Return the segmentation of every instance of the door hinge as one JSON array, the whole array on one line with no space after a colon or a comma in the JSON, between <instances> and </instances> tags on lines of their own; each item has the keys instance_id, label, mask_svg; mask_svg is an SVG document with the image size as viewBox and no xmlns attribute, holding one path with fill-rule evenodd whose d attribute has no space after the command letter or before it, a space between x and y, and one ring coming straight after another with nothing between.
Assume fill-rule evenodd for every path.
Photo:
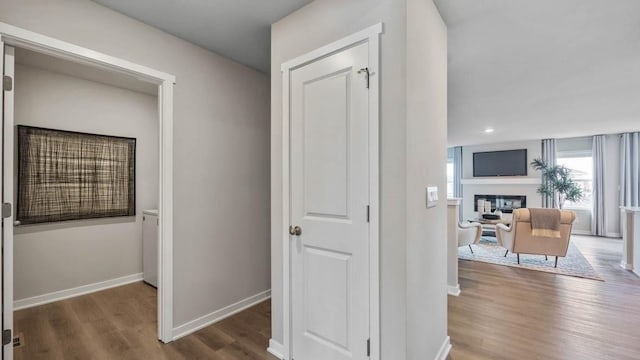
<instances>
[{"instance_id":1,"label":"door hinge","mask_svg":"<svg viewBox=\"0 0 640 360\"><path fill-rule=\"evenodd\" d=\"M366 221L369 222L370 222L370 207L368 204L366 207Z\"/></svg>"},{"instance_id":2,"label":"door hinge","mask_svg":"<svg viewBox=\"0 0 640 360\"><path fill-rule=\"evenodd\" d=\"M11 203L3 203L2 208L2 216L3 218L7 218L11 217L12 213L12 207Z\"/></svg>"},{"instance_id":3,"label":"door hinge","mask_svg":"<svg viewBox=\"0 0 640 360\"><path fill-rule=\"evenodd\" d=\"M367 339L367 345L366 343L367 349L367 357L370 357L370 339Z\"/></svg>"},{"instance_id":4,"label":"door hinge","mask_svg":"<svg viewBox=\"0 0 640 360\"><path fill-rule=\"evenodd\" d=\"M2 335L2 342L3 346L12 343L12 330L10 329L4 329Z\"/></svg>"},{"instance_id":5,"label":"door hinge","mask_svg":"<svg viewBox=\"0 0 640 360\"><path fill-rule=\"evenodd\" d=\"M13 88L13 79L9 76L5 75L3 78L3 90L6 91L11 91Z\"/></svg>"}]
</instances>

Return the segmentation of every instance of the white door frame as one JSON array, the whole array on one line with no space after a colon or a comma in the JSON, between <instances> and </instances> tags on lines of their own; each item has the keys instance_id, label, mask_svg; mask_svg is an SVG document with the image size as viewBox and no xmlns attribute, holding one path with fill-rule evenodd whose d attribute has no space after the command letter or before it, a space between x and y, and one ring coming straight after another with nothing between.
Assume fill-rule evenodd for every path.
<instances>
[{"instance_id":1,"label":"white door frame","mask_svg":"<svg viewBox=\"0 0 640 360\"><path fill-rule=\"evenodd\" d=\"M104 70L131 75L143 81L158 85L159 133L160 140L159 159L159 253L158 338L165 343L173 340L172 330L173 326L173 150L173 87L176 81L175 76L121 59L26 30L4 23L0 22L0 45L9 45L30 50L75 62L97 67ZM3 58L0 62L1 68Z\"/></svg>"},{"instance_id":2,"label":"white door frame","mask_svg":"<svg viewBox=\"0 0 640 360\"><path fill-rule=\"evenodd\" d=\"M290 248L291 237L288 232L290 224L290 86L290 74L293 70L342 50L367 41L369 45L369 65L370 71L369 108L369 197L370 215L369 219L370 271L370 338L371 346L370 358L376 360L380 359L379 300L379 152L379 76L380 71L379 62L379 38L383 30L383 24L379 23L368 28L284 63L281 66L283 85L283 114L282 133L283 189L282 193L283 207L282 227L283 233L283 345L285 359L291 359L291 335Z\"/></svg>"},{"instance_id":3,"label":"white door frame","mask_svg":"<svg viewBox=\"0 0 640 360\"><path fill-rule=\"evenodd\" d=\"M4 153L9 152L13 155L14 135L13 131L14 117L14 91L5 91L3 85L2 94L3 99L0 99L0 112L2 115L2 125L3 135L2 144ZM3 183L2 196L3 202L13 202L13 156L2 159L4 163L0 168L1 178ZM4 283L1 288L6 291L2 298L13 299L13 256L6 257L2 257L2 280ZM0 53L2 60L0 60L0 68L2 71L2 75L15 76L15 48L11 47L6 47L0 38L0 46L2 46ZM0 220L3 224L2 237L3 253L13 254L13 210L11 215ZM13 329L13 301L7 301L3 305L2 329ZM6 345L2 345L2 358L5 360L13 360L13 355L12 351L13 347L12 342ZM9 201L4 198L8 194ZM8 171L4 170L12 169Z\"/></svg>"}]
</instances>

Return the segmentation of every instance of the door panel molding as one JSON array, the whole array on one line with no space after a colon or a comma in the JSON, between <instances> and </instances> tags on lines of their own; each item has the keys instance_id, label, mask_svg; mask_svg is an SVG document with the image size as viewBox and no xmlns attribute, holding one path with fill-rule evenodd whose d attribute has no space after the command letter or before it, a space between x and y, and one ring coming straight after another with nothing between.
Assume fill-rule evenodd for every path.
<instances>
[{"instance_id":1,"label":"door panel molding","mask_svg":"<svg viewBox=\"0 0 640 360\"><path fill-rule=\"evenodd\" d=\"M369 81L369 132L368 139L369 147L368 151L369 187L369 291L370 311L369 315L370 331L370 359L380 360L380 332L379 323L380 319L379 264L379 107L380 51L379 40L383 30L383 23L379 23L361 31L286 62L281 65L283 84L282 155L282 183L283 219L282 228L284 232L283 241L283 353L285 359L291 359L292 334L291 313L291 240L288 229L291 224L290 173L290 159L291 71L351 47L364 43L368 43L368 62L371 73ZM344 221L344 219L330 219L334 221Z\"/></svg>"}]
</instances>

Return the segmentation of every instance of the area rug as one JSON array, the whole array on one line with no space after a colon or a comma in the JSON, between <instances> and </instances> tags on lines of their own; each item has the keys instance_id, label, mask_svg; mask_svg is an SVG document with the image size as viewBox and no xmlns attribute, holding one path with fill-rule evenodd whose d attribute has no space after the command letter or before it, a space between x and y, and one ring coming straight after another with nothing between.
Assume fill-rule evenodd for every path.
<instances>
[{"instance_id":1,"label":"area rug","mask_svg":"<svg viewBox=\"0 0 640 360\"><path fill-rule=\"evenodd\" d=\"M474 253L471 252L468 246L460 247L458 251L459 259L464 260L476 261L494 264L514 267L582 278L604 281L595 271L587 260L576 246L570 243L566 257L560 257L558 261L558 267L554 269L554 263L555 257L549 256L547 261L543 255L536 255L520 254L520 264L517 263L517 255L510 253L504 258L505 249L499 246L493 237L484 236L478 244L472 245Z\"/></svg>"}]
</instances>

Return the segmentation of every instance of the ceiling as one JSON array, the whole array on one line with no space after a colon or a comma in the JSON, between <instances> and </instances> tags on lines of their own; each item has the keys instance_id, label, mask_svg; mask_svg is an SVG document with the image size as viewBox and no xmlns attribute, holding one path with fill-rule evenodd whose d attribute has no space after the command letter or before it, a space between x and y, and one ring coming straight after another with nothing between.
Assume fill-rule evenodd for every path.
<instances>
[{"instance_id":1,"label":"ceiling","mask_svg":"<svg viewBox=\"0 0 640 360\"><path fill-rule=\"evenodd\" d=\"M603 1L599 0L435 0L448 28L449 76L449 128L448 141L450 146L549 138L557 138L640 130L640 1L634 0ZM483 132L487 127L495 130L489 134Z\"/></svg>"},{"instance_id":2,"label":"ceiling","mask_svg":"<svg viewBox=\"0 0 640 360\"><path fill-rule=\"evenodd\" d=\"M292 12L311 2L311 0L184 0L180 1L170 0L93 0L100 4L219 54L268 74L270 65L270 25Z\"/></svg>"},{"instance_id":3,"label":"ceiling","mask_svg":"<svg viewBox=\"0 0 640 360\"><path fill-rule=\"evenodd\" d=\"M453 146L548 138L557 138L640 130L640 0L434 0L443 16L448 28L449 66L449 118L448 144ZM270 44L270 25L288 14L305 5L312 0L135 0L93 0L101 4L263 72L269 72ZM487 128L494 129L492 133L484 133Z\"/></svg>"}]
</instances>

